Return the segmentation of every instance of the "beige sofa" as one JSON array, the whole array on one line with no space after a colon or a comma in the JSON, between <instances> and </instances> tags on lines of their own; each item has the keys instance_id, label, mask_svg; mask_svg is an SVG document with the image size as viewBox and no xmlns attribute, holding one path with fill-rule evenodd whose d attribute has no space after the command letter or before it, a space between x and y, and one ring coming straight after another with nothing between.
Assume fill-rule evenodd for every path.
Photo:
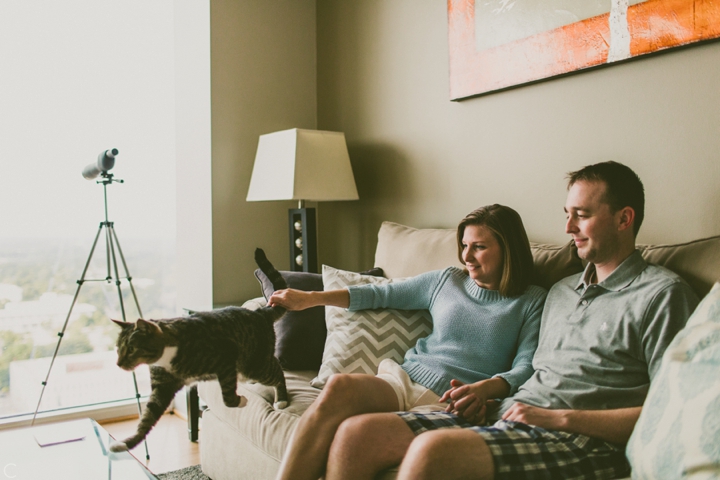
<instances>
[{"instance_id":1,"label":"beige sofa","mask_svg":"<svg viewBox=\"0 0 720 480\"><path fill-rule=\"evenodd\" d=\"M321 391L311 386L310 381L317 375L318 371L285 371L291 404L285 410L274 410L272 406L273 390L264 386L239 383L238 392L250 400L245 408L228 408L224 406L217 382L204 382L199 385L199 394L208 407L203 414L200 435L200 445L202 469L212 480L253 479L274 479L282 455L298 419ZM374 266L382 268L387 278L406 277L452 265L458 265L454 229L416 229L385 221L380 228ZM701 298L707 294L714 282L720 278L720 236L677 245L640 246L643 256L650 262L666 266L686 279ZM548 288L556 281L568 275L579 272L583 267L572 244L561 245L531 244L536 265L536 283ZM246 306L252 308L263 304L264 300L259 298L248 302ZM394 472L386 472L382 478L394 478Z\"/></svg>"}]
</instances>

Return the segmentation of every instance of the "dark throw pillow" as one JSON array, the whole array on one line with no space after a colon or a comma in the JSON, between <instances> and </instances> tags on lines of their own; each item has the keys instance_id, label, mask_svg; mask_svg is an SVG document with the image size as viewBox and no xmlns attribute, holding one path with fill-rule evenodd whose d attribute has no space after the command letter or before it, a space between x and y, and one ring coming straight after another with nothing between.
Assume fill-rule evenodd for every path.
<instances>
[{"instance_id":1,"label":"dark throw pillow","mask_svg":"<svg viewBox=\"0 0 720 480\"><path fill-rule=\"evenodd\" d=\"M275 323L276 341L275 355L279 360L284 370L307 370L318 371L322 362L323 352L327 334L325 319L325 309L322 305L305 310L287 312L285 316ZM323 291L323 282L321 274L301 272L280 271L289 288L306 291ZM258 269L254 273L261 285L263 296L267 300L275 289L265 274ZM366 275L383 276L383 269L375 268L362 273Z\"/></svg>"}]
</instances>

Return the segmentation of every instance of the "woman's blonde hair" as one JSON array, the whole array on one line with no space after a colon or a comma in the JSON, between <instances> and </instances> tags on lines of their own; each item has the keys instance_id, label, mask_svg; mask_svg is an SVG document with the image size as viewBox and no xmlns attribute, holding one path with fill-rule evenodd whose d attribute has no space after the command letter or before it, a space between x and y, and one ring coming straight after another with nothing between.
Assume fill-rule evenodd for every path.
<instances>
[{"instance_id":1,"label":"woman's blonde hair","mask_svg":"<svg viewBox=\"0 0 720 480\"><path fill-rule=\"evenodd\" d=\"M528 238L519 214L510 207L496 204L479 208L468 214L458 225L457 232L458 258L464 263L462 256L464 230L469 225L479 225L488 228L493 234L500 245L503 257L502 274L498 292L504 296L516 296L522 294L530 284L532 279L534 266L533 259Z\"/></svg>"}]
</instances>

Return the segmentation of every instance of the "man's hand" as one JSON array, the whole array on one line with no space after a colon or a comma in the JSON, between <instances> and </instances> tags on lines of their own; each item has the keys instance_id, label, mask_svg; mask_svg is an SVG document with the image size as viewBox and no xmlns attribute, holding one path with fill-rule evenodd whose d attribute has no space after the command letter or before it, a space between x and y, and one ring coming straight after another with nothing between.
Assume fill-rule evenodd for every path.
<instances>
[{"instance_id":1,"label":"man's hand","mask_svg":"<svg viewBox=\"0 0 720 480\"><path fill-rule=\"evenodd\" d=\"M567 427L567 414L571 410L553 410L536 407L521 403L515 403L503 414L502 419L540 427L549 430L560 430L565 431Z\"/></svg>"},{"instance_id":2,"label":"man's hand","mask_svg":"<svg viewBox=\"0 0 720 480\"><path fill-rule=\"evenodd\" d=\"M643 407L633 407L604 410L554 410L535 407L521 403L514 403L505 413L501 419L505 420L514 421L536 426L550 430L556 430L580 434L600 439L617 444L623 444L627 442Z\"/></svg>"}]
</instances>

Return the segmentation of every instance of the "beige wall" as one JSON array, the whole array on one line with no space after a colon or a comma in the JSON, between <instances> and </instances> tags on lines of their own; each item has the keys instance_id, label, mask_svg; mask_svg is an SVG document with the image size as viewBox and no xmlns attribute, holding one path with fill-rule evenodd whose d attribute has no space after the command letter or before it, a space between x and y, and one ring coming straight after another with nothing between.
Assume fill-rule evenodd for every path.
<instances>
[{"instance_id":1,"label":"beige wall","mask_svg":"<svg viewBox=\"0 0 720 480\"><path fill-rule=\"evenodd\" d=\"M459 219L477 206L499 202L515 207L523 216L530 238L537 241L564 242L564 173L591 163L613 159L630 165L645 182L647 201L646 220L638 241L648 243L677 242L720 233L720 42L698 46L459 102L449 102L446 1L404 0L321 0L317 1L318 84L318 128L345 132L361 199L357 202L319 204L320 261L342 268L366 268L372 265L376 231L383 219L420 227L454 227Z\"/></svg>"},{"instance_id":2,"label":"beige wall","mask_svg":"<svg viewBox=\"0 0 720 480\"><path fill-rule=\"evenodd\" d=\"M212 208L213 296L215 304L235 302L260 295L260 289L252 274L255 268L253 254L255 247L262 247L280 269L289 269L287 210L293 206L293 202L245 202L259 135L289 128L316 128L316 13L315 0L211 0L212 163Z\"/></svg>"},{"instance_id":3,"label":"beige wall","mask_svg":"<svg viewBox=\"0 0 720 480\"><path fill-rule=\"evenodd\" d=\"M286 217L290 202L245 203L258 135L293 127L345 131L361 201L319 204L319 261L341 268L364 269L373 265L377 229L384 219L419 227L453 227L464 214L480 205L497 202L511 205L522 214L532 241L565 242L564 226L565 173L591 163L612 159L631 165L644 180L647 194L647 216L638 241L647 243L678 242L720 233L720 58L720 41L458 102L449 101L446 1L403 0L211 0L212 169L212 202L213 298L216 303L235 302L260 294L252 276L254 247L261 246L282 270L288 268Z\"/></svg>"}]
</instances>

